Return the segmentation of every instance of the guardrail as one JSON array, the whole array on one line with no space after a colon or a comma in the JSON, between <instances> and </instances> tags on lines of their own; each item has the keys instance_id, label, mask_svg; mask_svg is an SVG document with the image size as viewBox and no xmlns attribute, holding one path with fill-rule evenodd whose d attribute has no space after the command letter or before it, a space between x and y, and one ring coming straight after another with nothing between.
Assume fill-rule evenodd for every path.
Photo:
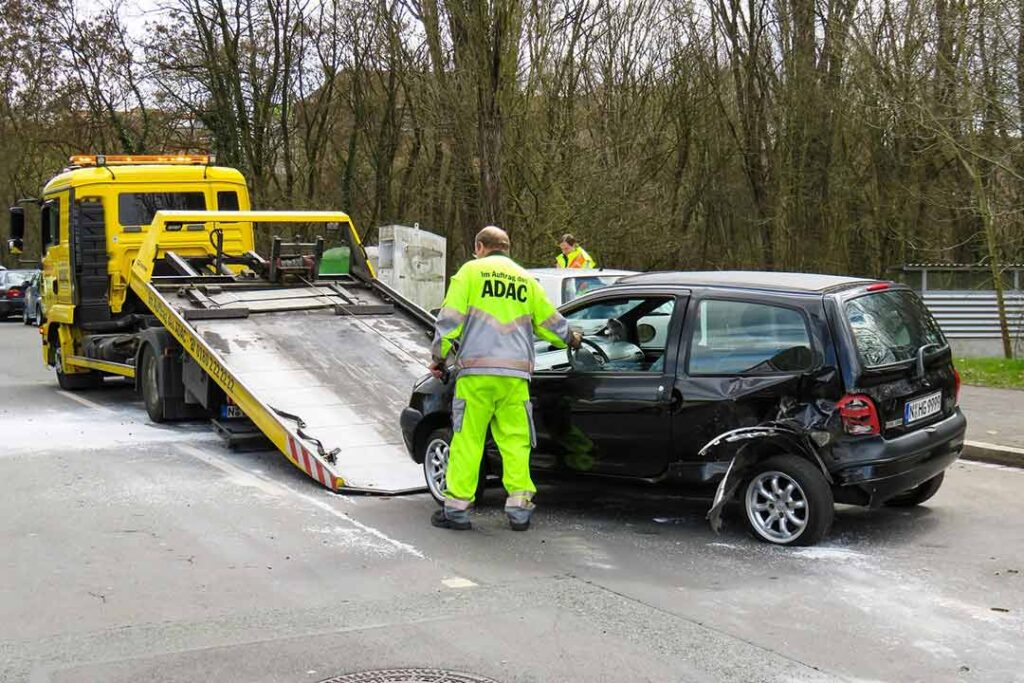
<instances>
[{"instance_id":1,"label":"guardrail","mask_svg":"<svg viewBox=\"0 0 1024 683\"><path fill-rule=\"evenodd\" d=\"M947 337L953 339L997 339L1001 336L995 292L957 291L937 291L933 290L922 293L922 298ZM1016 290L1005 293L1004 297L1011 338L1024 339L1024 291Z\"/></svg>"}]
</instances>

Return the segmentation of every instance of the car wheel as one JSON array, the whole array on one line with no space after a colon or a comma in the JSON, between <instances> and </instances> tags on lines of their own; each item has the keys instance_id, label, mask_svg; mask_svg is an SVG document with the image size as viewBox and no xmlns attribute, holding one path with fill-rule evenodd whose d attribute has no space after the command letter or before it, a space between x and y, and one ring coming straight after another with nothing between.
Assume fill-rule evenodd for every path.
<instances>
[{"instance_id":1,"label":"car wheel","mask_svg":"<svg viewBox=\"0 0 1024 683\"><path fill-rule=\"evenodd\" d=\"M147 345L143 350L140 365L140 382L142 397L148 414L153 422L160 423L165 421L164 401L159 392L158 362L152 348Z\"/></svg>"},{"instance_id":2,"label":"car wheel","mask_svg":"<svg viewBox=\"0 0 1024 683\"><path fill-rule=\"evenodd\" d=\"M423 453L423 469L428 491L437 503L443 505L445 499L446 477L452 434L451 428L436 429L429 434L425 442ZM488 481L488 470L485 455L481 463L475 499L478 504L486 488Z\"/></svg>"},{"instance_id":3,"label":"car wheel","mask_svg":"<svg viewBox=\"0 0 1024 683\"><path fill-rule=\"evenodd\" d=\"M35 309L34 321L35 327L40 327L43 323L43 317L41 307L37 305Z\"/></svg>"},{"instance_id":4,"label":"car wheel","mask_svg":"<svg viewBox=\"0 0 1024 683\"><path fill-rule=\"evenodd\" d=\"M58 349L54 356L54 363L55 371L59 387L64 390L71 391L86 389L96 388L102 385L102 376L93 371L67 374L63 371L62 352Z\"/></svg>"},{"instance_id":5,"label":"car wheel","mask_svg":"<svg viewBox=\"0 0 1024 683\"><path fill-rule=\"evenodd\" d=\"M743 502L748 526L758 539L778 545L812 545L821 540L831 527L834 515L834 503L831 489L819 469L807 460L793 455L778 455L760 462L744 488Z\"/></svg>"},{"instance_id":6,"label":"car wheel","mask_svg":"<svg viewBox=\"0 0 1024 683\"><path fill-rule=\"evenodd\" d=\"M937 492L941 486L944 480L944 472L940 472L939 474L917 486L901 493L884 502L885 506L898 507L912 507L921 504L933 497Z\"/></svg>"},{"instance_id":7,"label":"car wheel","mask_svg":"<svg viewBox=\"0 0 1024 683\"><path fill-rule=\"evenodd\" d=\"M23 311L22 320L24 325L26 325L26 326L30 324L30 320L28 315L28 311L27 307L23 309Z\"/></svg>"}]
</instances>

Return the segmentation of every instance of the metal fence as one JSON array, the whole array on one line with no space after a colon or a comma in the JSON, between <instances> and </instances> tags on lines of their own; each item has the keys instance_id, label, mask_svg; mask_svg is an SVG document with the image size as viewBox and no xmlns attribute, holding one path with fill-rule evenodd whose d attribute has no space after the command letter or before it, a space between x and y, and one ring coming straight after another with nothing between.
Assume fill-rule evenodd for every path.
<instances>
[{"instance_id":1,"label":"metal fence","mask_svg":"<svg viewBox=\"0 0 1024 683\"><path fill-rule=\"evenodd\" d=\"M947 291L934 290L922 292L922 299L935 317L946 336L951 339L997 339L1001 337L996 299L994 291ZM1011 336L1015 339L1024 339L1024 292L1018 290L1007 292L1004 296Z\"/></svg>"}]
</instances>

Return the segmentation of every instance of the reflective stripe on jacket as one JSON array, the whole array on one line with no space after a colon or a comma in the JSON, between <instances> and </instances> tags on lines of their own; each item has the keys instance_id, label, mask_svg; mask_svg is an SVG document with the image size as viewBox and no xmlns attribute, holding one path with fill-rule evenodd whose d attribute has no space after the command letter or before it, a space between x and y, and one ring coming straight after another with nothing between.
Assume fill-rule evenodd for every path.
<instances>
[{"instance_id":1,"label":"reflective stripe on jacket","mask_svg":"<svg viewBox=\"0 0 1024 683\"><path fill-rule=\"evenodd\" d=\"M564 268L596 268L596 262L581 246L577 245L568 255L564 254L557 255L556 260L557 267Z\"/></svg>"},{"instance_id":2,"label":"reflective stripe on jacket","mask_svg":"<svg viewBox=\"0 0 1024 683\"><path fill-rule=\"evenodd\" d=\"M534 365L534 335L559 347L565 347L570 339L569 325L547 297L539 283L527 272L505 255L494 254L465 264L452 279L442 307L437 318L432 350L433 360L441 361L449 354L454 340L460 340L455 366L461 374L501 375L530 378Z\"/></svg>"}]
</instances>

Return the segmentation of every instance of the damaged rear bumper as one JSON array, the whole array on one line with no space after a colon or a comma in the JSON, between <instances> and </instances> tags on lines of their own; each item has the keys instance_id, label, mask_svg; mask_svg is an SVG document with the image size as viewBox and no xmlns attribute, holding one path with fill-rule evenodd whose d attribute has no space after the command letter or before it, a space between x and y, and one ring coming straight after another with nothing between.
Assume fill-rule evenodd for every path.
<instances>
[{"instance_id":1,"label":"damaged rear bumper","mask_svg":"<svg viewBox=\"0 0 1024 683\"><path fill-rule=\"evenodd\" d=\"M952 416L908 434L891 439L877 437L844 441L834 445L832 453L836 461L832 468L837 502L876 506L888 499L936 476L954 462L962 452L967 420L958 408Z\"/></svg>"}]
</instances>

